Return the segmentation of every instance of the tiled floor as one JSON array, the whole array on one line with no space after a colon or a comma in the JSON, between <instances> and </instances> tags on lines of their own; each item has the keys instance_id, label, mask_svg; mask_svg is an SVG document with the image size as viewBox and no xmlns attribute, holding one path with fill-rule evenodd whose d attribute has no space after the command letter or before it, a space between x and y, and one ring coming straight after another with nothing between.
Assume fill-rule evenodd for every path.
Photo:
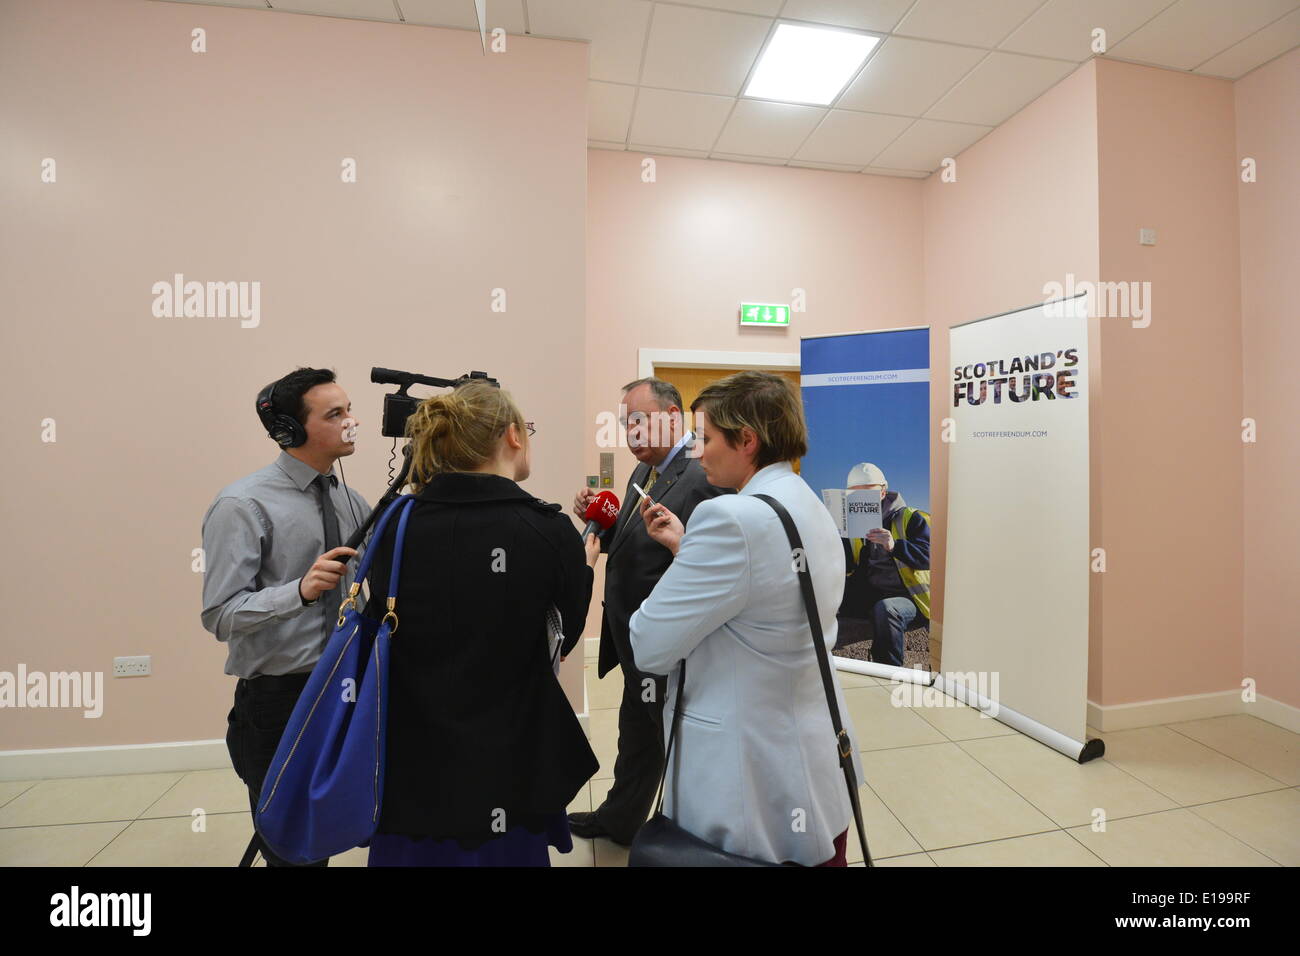
<instances>
[{"instance_id":1,"label":"tiled floor","mask_svg":"<svg viewBox=\"0 0 1300 956\"><path fill-rule=\"evenodd\" d=\"M865 825L873 857L880 866L1152 866L1300 866L1300 736L1250 716L1229 716L1104 734L1106 757L1081 765L966 707L894 707L887 681L840 672L855 727L869 740L862 755L868 783L861 792ZM252 833L245 789L230 769L0 783L0 865L235 865ZM596 681L594 659L587 660L591 740L602 767L569 809L588 809L602 801L612 781L621 686L618 671ZM559 866L622 866L628 851L607 841L575 839L573 853L551 855ZM367 849L356 849L333 859L330 866L365 866ZM848 858L860 864L863 856L851 831Z\"/></svg>"}]
</instances>

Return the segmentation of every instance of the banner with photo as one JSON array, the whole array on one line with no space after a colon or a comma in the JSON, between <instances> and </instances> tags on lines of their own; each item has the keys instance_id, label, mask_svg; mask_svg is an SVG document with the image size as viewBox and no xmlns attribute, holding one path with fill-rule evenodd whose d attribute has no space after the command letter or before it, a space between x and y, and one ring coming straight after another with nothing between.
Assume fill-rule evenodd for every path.
<instances>
[{"instance_id":1,"label":"banner with photo","mask_svg":"<svg viewBox=\"0 0 1300 956\"><path fill-rule=\"evenodd\" d=\"M979 706L971 692L993 698L1000 720L1079 760L1096 754L1085 746L1089 599L1089 427L1087 303L1082 297L1045 303L952 327L945 414L954 421L950 449L943 629L943 662L945 691ZM992 695L968 686L973 673L998 689Z\"/></svg>"},{"instance_id":2,"label":"banner with photo","mask_svg":"<svg viewBox=\"0 0 1300 956\"><path fill-rule=\"evenodd\" d=\"M801 338L801 390L809 432L809 452L801 463L801 476L821 495L841 531L847 574L834 655L853 670L889 675L897 668L931 670L929 639L930 393L929 327L897 329Z\"/></svg>"}]
</instances>

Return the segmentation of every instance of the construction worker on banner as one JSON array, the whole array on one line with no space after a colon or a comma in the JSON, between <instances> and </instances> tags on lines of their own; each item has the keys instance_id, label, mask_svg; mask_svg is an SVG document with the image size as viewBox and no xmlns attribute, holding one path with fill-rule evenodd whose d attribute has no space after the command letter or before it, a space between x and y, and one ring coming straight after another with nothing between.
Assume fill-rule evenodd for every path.
<instances>
[{"instance_id":1,"label":"construction worker on banner","mask_svg":"<svg viewBox=\"0 0 1300 956\"><path fill-rule=\"evenodd\" d=\"M881 496L882 528L869 530L866 538L844 538L847 580L840 612L843 616L868 620L872 625L872 661L903 667L906 631L929 619L930 561L930 515L925 511L908 507L901 494L890 490L884 472L872 463L864 462L853 466L845 484L849 491L864 489L878 490Z\"/></svg>"}]
</instances>

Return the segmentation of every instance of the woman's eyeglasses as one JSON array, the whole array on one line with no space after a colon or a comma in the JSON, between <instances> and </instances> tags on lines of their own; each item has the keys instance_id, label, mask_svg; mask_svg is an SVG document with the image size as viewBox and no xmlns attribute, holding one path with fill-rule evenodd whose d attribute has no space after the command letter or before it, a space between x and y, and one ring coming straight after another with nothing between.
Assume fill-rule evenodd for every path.
<instances>
[{"instance_id":1,"label":"woman's eyeglasses","mask_svg":"<svg viewBox=\"0 0 1300 956\"><path fill-rule=\"evenodd\" d=\"M524 422L525 426L527 430L529 436L532 437L536 432L535 423L531 422Z\"/></svg>"}]
</instances>

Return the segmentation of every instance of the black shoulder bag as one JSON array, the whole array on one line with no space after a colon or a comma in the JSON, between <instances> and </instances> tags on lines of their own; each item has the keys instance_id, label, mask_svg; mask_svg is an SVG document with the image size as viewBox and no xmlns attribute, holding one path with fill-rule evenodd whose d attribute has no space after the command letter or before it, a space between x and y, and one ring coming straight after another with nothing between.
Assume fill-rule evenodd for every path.
<instances>
[{"instance_id":1,"label":"black shoulder bag","mask_svg":"<svg viewBox=\"0 0 1300 956\"><path fill-rule=\"evenodd\" d=\"M778 866L782 864L729 853L686 831L662 813L668 768L671 764L673 743L681 717L685 672L685 660L680 665L673 724L670 732L659 796L654 815L637 831L629 855L629 867L727 867ZM834 743L845 778L866 867L873 866L865 837L852 758L852 743L843 727L835 696L830 665L816 608L813 585L805 557L795 563L836 738ZM793 554L804 555L801 539L792 518L781 504L768 495L754 495L775 510L785 529Z\"/></svg>"}]
</instances>

